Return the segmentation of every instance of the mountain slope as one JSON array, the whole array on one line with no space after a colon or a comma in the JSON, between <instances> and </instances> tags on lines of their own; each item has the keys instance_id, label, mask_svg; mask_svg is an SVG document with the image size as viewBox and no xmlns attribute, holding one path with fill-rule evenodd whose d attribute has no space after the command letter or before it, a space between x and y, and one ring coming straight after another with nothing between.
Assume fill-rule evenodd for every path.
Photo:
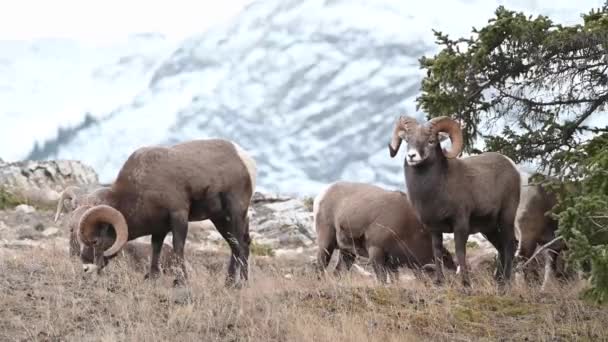
<instances>
[{"instance_id":1,"label":"mountain slope","mask_svg":"<svg viewBox=\"0 0 608 342\"><path fill-rule=\"evenodd\" d=\"M96 44L67 39L52 38L29 41L0 41L0 121L3 125L0 129L0 155L6 159L13 160L25 157L36 141L40 142L54 137L59 126L67 127L77 125L88 112L93 117L105 116L120 104L130 102L137 93L145 89L147 82L159 63L174 49L174 45L159 34L137 34L111 44Z\"/></svg>"}]
</instances>

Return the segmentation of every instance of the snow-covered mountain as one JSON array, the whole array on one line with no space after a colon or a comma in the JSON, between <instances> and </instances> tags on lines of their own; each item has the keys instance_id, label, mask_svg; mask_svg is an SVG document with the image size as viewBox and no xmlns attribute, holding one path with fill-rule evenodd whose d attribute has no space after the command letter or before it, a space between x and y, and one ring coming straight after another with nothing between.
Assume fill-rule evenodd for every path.
<instances>
[{"instance_id":1,"label":"snow-covered mountain","mask_svg":"<svg viewBox=\"0 0 608 342\"><path fill-rule=\"evenodd\" d=\"M25 159L35 140L41 142L56 137L58 126L69 127L82 121L87 112L93 117L103 117L123 103L130 103L135 95L144 90L151 75L163 60L171 54L176 44L155 33L131 35L121 41L109 43L92 43L60 38L52 38L27 41L0 41L0 154L5 160Z\"/></svg>"},{"instance_id":2,"label":"snow-covered mountain","mask_svg":"<svg viewBox=\"0 0 608 342\"><path fill-rule=\"evenodd\" d=\"M390 0L268 0L254 2L230 23L185 40L168 55L165 42L153 39L139 47L126 44L131 48L123 65L116 56L106 66L97 65L90 88L74 89L73 101L80 112L85 107L96 108L95 121L82 126L61 139L48 141L46 152L36 156L44 158L79 159L95 167L104 182L111 181L130 153L144 144L168 144L194 138L222 137L232 139L250 151L259 164L259 189L304 194L316 193L323 184L342 178L403 188L402 157L395 160L388 158L387 144L393 121L400 113L423 116L416 111L414 102L422 75L417 60L422 55L434 52L432 28L455 35L468 35L472 26L483 26L499 4L530 13L543 13L565 22L577 21L580 12L603 3L598 1L508 1L464 0L450 1L429 0L415 4ZM37 119L56 114L35 112L39 107L26 111ZM15 105L16 110L27 112L19 105L28 102L24 99ZM54 93L40 91L39 96L52 97ZM108 106L103 107L93 100L99 100ZM100 78L105 88L96 86ZM70 102L64 95L61 101Z\"/></svg>"}]
</instances>

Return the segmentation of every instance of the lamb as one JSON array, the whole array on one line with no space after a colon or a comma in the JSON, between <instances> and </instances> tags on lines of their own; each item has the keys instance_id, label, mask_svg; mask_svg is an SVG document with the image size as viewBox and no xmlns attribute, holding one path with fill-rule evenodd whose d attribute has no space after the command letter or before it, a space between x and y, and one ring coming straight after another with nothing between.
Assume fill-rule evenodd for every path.
<instances>
[{"instance_id":1,"label":"lamb","mask_svg":"<svg viewBox=\"0 0 608 342\"><path fill-rule=\"evenodd\" d=\"M397 280L398 274L397 268L404 265L414 270L415 274L419 275L419 268L434 261L430 235L417 218L405 193L398 191L389 191L374 185L353 182L339 181L330 185L313 200L313 220L317 235L318 252L317 259L319 271L323 271L327 268L333 252L337 247L341 253L335 271L337 275L344 269L349 270L355 260L356 255L367 257L371 260L377 280L381 283L386 283L388 273L392 281ZM451 254L443 247L442 259L447 268L456 270Z\"/></svg>"},{"instance_id":2,"label":"lamb","mask_svg":"<svg viewBox=\"0 0 608 342\"><path fill-rule=\"evenodd\" d=\"M210 219L229 245L232 253L225 284L229 287L235 285L238 270L243 283L248 280L248 263L250 243L248 210L255 187L256 163L237 143L222 139L190 140L170 146L152 146L139 148L130 155L120 170L115 180L105 192L101 202L86 210L78 222L77 237L81 247L81 259L85 269L100 272L106 265L109 259L120 251L128 241L151 234L152 254L149 271L145 278L156 278L159 274L159 259L165 237L171 231L177 266L181 269L174 281L174 285L183 286L188 278L184 261L184 247L188 230L188 222ZM93 258L87 258L92 252Z\"/></svg>"},{"instance_id":3,"label":"lamb","mask_svg":"<svg viewBox=\"0 0 608 342\"><path fill-rule=\"evenodd\" d=\"M504 285L505 280L510 282L516 245L514 227L515 217L519 201L521 182L520 175L514 163L508 158L498 153L488 152L460 159L455 158L462 152L463 146L462 132L459 124L447 116L435 118L424 124L420 124L412 117L402 116L395 123L391 141L388 145L391 158L395 157L403 139L407 144L407 153L404 163L404 175L411 202L421 221L431 230L436 268L436 284L443 284L444 278L441 265L443 233L454 233L457 262L461 267L462 285L470 288L470 278L466 258L466 243L469 235L481 232L499 252L499 261L495 276L499 285ZM448 134L452 144L450 150L443 150L439 142L438 132L444 132Z\"/></svg>"}]
</instances>

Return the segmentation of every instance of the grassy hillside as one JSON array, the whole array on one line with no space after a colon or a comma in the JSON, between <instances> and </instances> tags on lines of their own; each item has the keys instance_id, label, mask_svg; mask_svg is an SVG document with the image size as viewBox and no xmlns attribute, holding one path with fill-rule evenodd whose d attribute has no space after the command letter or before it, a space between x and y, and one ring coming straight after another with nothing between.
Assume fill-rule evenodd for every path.
<instances>
[{"instance_id":1,"label":"grassy hillside","mask_svg":"<svg viewBox=\"0 0 608 342\"><path fill-rule=\"evenodd\" d=\"M143 272L136 272L119 263L111 264L104 276L96 278L83 278L79 263L69 260L63 246L51 246L44 249L26 250L4 255L0 258L0 341L312 341L525 341L594 341L607 340L608 309L578 301L574 284L552 289L548 294L542 295L535 289L515 287L504 295L497 293L488 274L477 274L473 280L473 290L467 294L462 292L455 277L451 277L449 286L439 289L418 281L407 280L404 272L400 283L383 287L375 285L371 279L353 275L339 281L332 279L316 280L308 262L281 258L254 256L250 286L241 290L225 290L222 285L228 255L221 252L189 252L188 258L196 272L191 277L189 290L175 290L170 286L172 278L164 276L154 285L143 280Z\"/></svg>"}]
</instances>

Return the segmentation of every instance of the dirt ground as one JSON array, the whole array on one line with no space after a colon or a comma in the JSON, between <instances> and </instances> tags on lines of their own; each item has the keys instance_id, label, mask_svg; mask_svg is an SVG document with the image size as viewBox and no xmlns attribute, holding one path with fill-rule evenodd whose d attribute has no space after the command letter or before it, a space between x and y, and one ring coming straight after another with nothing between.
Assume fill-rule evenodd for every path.
<instances>
[{"instance_id":1,"label":"dirt ground","mask_svg":"<svg viewBox=\"0 0 608 342\"><path fill-rule=\"evenodd\" d=\"M399 283L381 286L368 277L352 272L340 279L329 277L317 279L308 256L279 257L255 255L251 257L250 283L242 289L226 289L223 285L229 255L225 250L201 251L187 247L187 258L193 269L186 288L172 288L172 276L164 275L155 282L144 280L144 269L134 270L124 262L113 260L101 276L84 276L78 260L68 257L66 233L61 230L47 236L42 233L52 227L48 213L4 217L5 225L31 227L34 235L19 241L37 241L38 245L5 243L0 249L0 341L573 341L608 341L608 309L583 302L577 298L579 284L562 284L541 295L538 288L516 284L504 293L498 292L489 273L481 271L474 273L472 290L466 292L461 289L456 275L449 275L447 284L439 289L428 282L411 279L405 271ZM5 227L0 234L12 234Z\"/></svg>"}]
</instances>

